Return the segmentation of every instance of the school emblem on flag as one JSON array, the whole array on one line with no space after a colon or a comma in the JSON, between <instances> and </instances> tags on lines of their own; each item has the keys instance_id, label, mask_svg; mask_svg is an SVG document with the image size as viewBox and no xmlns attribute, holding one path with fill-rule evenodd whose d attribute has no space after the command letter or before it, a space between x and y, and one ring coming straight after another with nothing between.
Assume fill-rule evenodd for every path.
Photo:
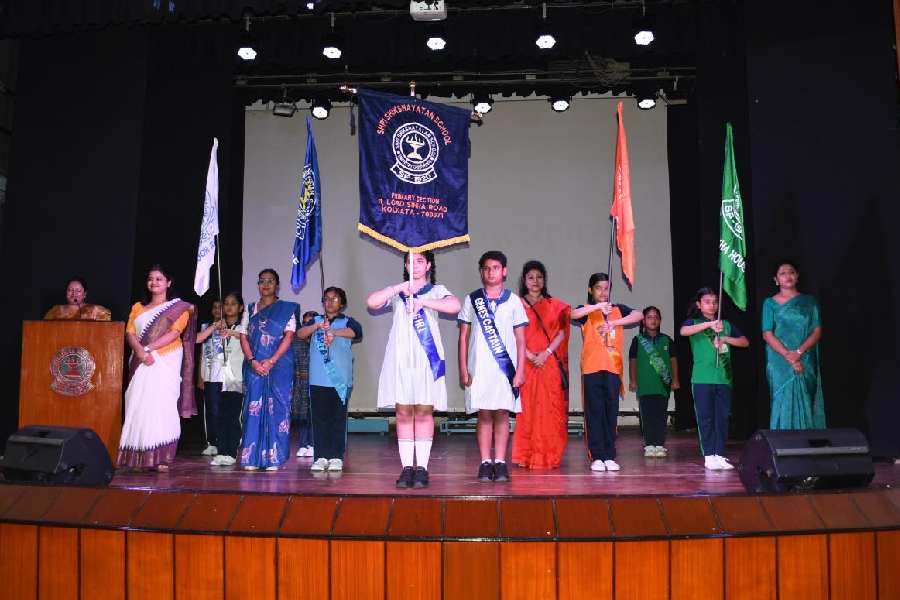
<instances>
[{"instance_id":1,"label":"school emblem on flag","mask_svg":"<svg viewBox=\"0 0 900 600\"><path fill-rule=\"evenodd\" d=\"M359 89L359 164L360 204L359 231L404 252L420 252L468 241L468 164L469 144L468 131L470 112L458 107L424 101L414 97L406 97Z\"/></svg>"},{"instance_id":2,"label":"school emblem on flag","mask_svg":"<svg viewBox=\"0 0 900 600\"><path fill-rule=\"evenodd\" d=\"M392 138L392 148L396 161L391 170L397 178L404 182L419 185L433 181L437 176L434 166L438 159L439 153L439 146L435 134L428 128L418 123L413 122L402 125L395 132Z\"/></svg>"}]
</instances>

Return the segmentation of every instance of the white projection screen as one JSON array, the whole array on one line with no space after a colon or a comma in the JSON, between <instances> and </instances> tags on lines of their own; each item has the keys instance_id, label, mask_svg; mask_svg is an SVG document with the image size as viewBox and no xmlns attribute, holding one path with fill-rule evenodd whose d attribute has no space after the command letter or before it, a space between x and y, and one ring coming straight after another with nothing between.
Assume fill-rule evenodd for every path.
<instances>
[{"instance_id":1,"label":"white projection screen","mask_svg":"<svg viewBox=\"0 0 900 600\"><path fill-rule=\"evenodd\" d=\"M549 292L574 306L585 302L589 274L606 270L610 235L610 209L616 136L616 98L577 97L568 112L554 113L543 98L497 102L480 127L470 127L471 155L469 163L469 244L436 251L437 278L460 298L480 285L476 261L484 250L501 249L509 258L507 287L517 291L522 264L529 259L539 259L549 268ZM350 301L346 313L361 322L365 339L355 346L354 387L351 412L375 412L378 377L391 319L387 314L370 314L364 303L369 292L402 280L402 254L358 233L358 140L349 133L349 106L338 106L327 120L313 122L323 189L323 224L325 284L345 288ZM297 196L306 147L305 110L291 118L275 117L265 105L246 110L242 292L248 304L257 298L257 271L273 266L281 276L280 298L301 303L303 310L321 310L318 260L310 267L306 287L296 294L290 289L291 252L294 236ZM671 243L665 107L661 104L651 111L638 110L632 98L622 98L629 150L636 235L637 273L633 292L622 283L618 256L613 257L613 300L640 309L653 303L663 311L663 331L671 335L680 315L673 312ZM446 318L440 324L446 354L449 410L464 411L463 393L458 383L457 330L455 319ZM570 409L581 411L580 360L581 332L573 328L569 350L571 368ZM624 412L637 410L636 398L630 391L619 409ZM636 330L627 331L626 350Z\"/></svg>"}]
</instances>

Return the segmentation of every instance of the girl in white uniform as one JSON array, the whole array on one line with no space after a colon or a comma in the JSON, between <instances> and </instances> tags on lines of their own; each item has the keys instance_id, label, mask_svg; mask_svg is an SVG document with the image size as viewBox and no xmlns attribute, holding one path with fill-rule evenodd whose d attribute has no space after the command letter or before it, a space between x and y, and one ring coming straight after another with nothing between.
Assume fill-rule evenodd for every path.
<instances>
[{"instance_id":1,"label":"girl in white uniform","mask_svg":"<svg viewBox=\"0 0 900 600\"><path fill-rule=\"evenodd\" d=\"M460 302L448 289L435 281L435 265L433 252L412 253L412 282L409 281L408 254L404 268L404 281L374 292L366 299L369 309L377 310L392 306L393 318L379 381L377 404L379 408L395 408L399 452L403 469L396 483L398 488L420 488L428 485L428 465L434 430L433 410L446 411L447 405L444 351L438 324L438 313L455 314L460 310Z\"/></svg>"}]
</instances>

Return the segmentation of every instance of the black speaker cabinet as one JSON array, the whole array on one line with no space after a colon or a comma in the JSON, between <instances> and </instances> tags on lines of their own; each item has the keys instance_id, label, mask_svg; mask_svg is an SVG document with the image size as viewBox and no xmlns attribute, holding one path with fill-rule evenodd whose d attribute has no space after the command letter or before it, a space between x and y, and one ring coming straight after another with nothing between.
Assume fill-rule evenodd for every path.
<instances>
[{"instance_id":1,"label":"black speaker cabinet","mask_svg":"<svg viewBox=\"0 0 900 600\"><path fill-rule=\"evenodd\" d=\"M832 489L866 487L875 475L867 441L861 432L855 429L841 429L803 430L760 430L754 433L744 448L738 469L741 480L747 491L752 493L801 491L813 489Z\"/></svg>"},{"instance_id":2,"label":"black speaker cabinet","mask_svg":"<svg viewBox=\"0 0 900 600\"><path fill-rule=\"evenodd\" d=\"M26 481L55 484L95 486L108 485L114 475L114 469L105 446L92 429L34 425L29 425L20 429L8 438L4 454L0 459L0 466L7 481Z\"/></svg>"}]
</instances>

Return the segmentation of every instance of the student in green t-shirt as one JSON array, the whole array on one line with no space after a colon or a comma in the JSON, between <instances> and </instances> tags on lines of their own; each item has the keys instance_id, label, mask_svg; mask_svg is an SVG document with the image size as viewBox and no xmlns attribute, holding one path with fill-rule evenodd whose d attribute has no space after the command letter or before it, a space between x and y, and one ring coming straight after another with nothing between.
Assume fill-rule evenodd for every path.
<instances>
[{"instance_id":1,"label":"student in green t-shirt","mask_svg":"<svg viewBox=\"0 0 900 600\"><path fill-rule=\"evenodd\" d=\"M694 362L691 379L701 450L705 458L705 468L709 470L725 470L734 468L724 456L732 394L732 372L729 347L747 348L750 342L737 328L727 321L717 319L719 297L717 292L709 287L702 287L698 291L691 305L689 318L681 325L680 334L689 338Z\"/></svg>"},{"instance_id":2,"label":"student in green t-shirt","mask_svg":"<svg viewBox=\"0 0 900 600\"><path fill-rule=\"evenodd\" d=\"M677 361L673 339L660 331L661 311L656 306L648 306L643 311L643 321L638 334L632 341L629 352L629 389L638 394L641 428L645 440L644 457L666 457L665 441L667 410L670 391L679 389L680 385Z\"/></svg>"}]
</instances>

